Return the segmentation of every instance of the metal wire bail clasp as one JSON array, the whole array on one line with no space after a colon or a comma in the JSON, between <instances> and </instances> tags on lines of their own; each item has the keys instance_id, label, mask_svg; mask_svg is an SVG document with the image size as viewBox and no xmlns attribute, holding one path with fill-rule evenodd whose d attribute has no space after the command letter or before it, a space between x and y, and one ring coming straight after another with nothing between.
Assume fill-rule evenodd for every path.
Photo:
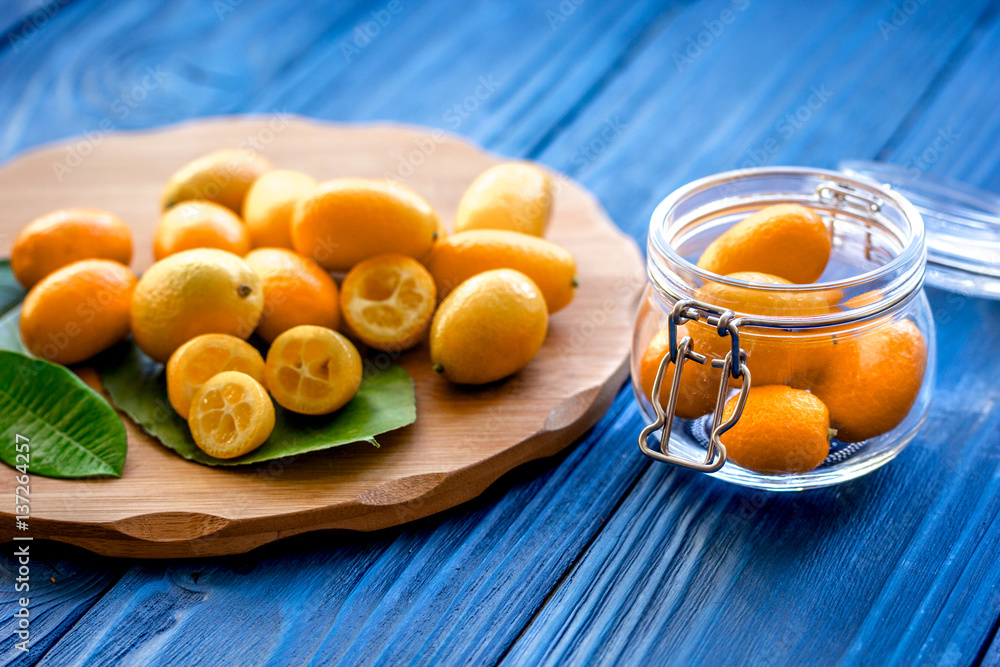
<instances>
[{"instance_id":1,"label":"metal wire bail clasp","mask_svg":"<svg viewBox=\"0 0 1000 667\"><path fill-rule=\"evenodd\" d=\"M669 351L659 363L650 397L657 419L641 431L639 438L639 448L643 454L660 461L707 473L716 472L726 463L727 455L720 436L736 424L742 414L751 383L750 373L746 363L746 353L739 347L739 333L734 312L687 298L677 302L671 312L668 323ZM719 336L730 336L731 349L723 360L712 359L711 366L723 369L714 410L709 444L703 462L671 454L669 447L674 415L684 364L691 361L704 365L708 358L694 351L690 335L677 341L677 327L686 322L703 318L708 325L716 326ZM728 393L730 376L742 380L735 410L728 420L722 422ZM674 364L669 396L666 408L660 404L660 393L664 376L669 363ZM660 451L654 450L648 445L648 437L660 429Z\"/></svg>"},{"instance_id":2,"label":"metal wire bail clasp","mask_svg":"<svg viewBox=\"0 0 1000 667\"><path fill-rule=\"evenodd\" d=\"M877 196L867 194L848 184L830 180L820 183L816 188L816 193L820 201L827 202L843 209L853 209L863 214L878 213L885 204L884 200Z\"/></svg>"}]
</instances>

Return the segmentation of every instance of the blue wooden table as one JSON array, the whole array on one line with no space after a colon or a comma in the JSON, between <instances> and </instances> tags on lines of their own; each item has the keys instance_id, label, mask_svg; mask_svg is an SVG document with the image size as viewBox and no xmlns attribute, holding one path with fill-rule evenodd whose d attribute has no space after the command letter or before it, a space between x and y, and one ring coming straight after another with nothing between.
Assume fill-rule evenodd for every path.
<instances>
[{"instance_id":1,"label":"blue wooden table","mask_svg":"<svg viewBox=\"0 0 1000 667\"><path fill-rule=\"evenodd\" d=\"M471 503L409 525L372 534L329 532L293 538L243 556L179 562L134 562L102 558L60 544L35 544L31 651L16 652L10 615L15 606L13 546L3 548L1 657L12 664L692 664L967 664L1000 662L1000 381L1000 304L928 289L940 340L936 397L922 434L891 464L860 480L825 490L784 496L745 490L644 459L635 446L642 420L627 388L595 428L561 456L515 470ZM0 161L40 144L88 132L152 127L205 115L283 111L339 121L395 120L444 127L504 154L537 160L577 178L597 195L616 223L644 245L649 215L660 198L694 178L735 167L786 164L834 167L845 158L886 159L1000 192L1000 7L985 0L864 2L709 0L661 5L573 0L467 3L402 0L322 5L234 0L179 1L21 0L0 4Z\"/></svg>"}]
</instances>

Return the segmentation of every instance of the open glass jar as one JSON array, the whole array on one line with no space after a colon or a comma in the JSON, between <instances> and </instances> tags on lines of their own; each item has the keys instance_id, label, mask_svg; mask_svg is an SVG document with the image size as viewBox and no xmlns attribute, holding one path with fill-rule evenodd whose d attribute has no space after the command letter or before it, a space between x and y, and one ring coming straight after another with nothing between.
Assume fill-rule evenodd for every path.
<instances>
[{"instance_id":1,"label":"open glass jar","mask_svg":"<svg viewBox=\"0 0 1000 667\"><path fill-rule=\"evenodd\" d=\"M918 211L906 199L872 181L826 170L798 168L764 168L727 172L690 183L668 196L651 215L647 264L649 281L637 316L631 358L633 389L649 424L640 437L640 449L652 458L694 469L742 485L773 490L798 490L843 482L876 469L896 456L916 434L929 409L936 357L934 323L922 289L926 259L924 224ZM824 223L832 240L830 258L818 282L811 284L768 284L710 273L695 264L707 246L728 229L759 209L777 204L797 204L813 209ZM805 451L795 414L757 407L752 415L743 406L767 395L801 397L804 392L808 409L822 400L835 433L824 452ZM773 436L762 458L726 449L727 434L742 420L764 425Z\"/></svg>"}]
</instances>

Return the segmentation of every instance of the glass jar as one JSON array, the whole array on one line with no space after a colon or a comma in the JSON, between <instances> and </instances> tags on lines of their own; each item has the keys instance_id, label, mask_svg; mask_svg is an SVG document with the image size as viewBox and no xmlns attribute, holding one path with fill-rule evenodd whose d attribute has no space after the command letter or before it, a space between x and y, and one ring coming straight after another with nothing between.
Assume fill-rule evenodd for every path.
<instances>
[{"instance_id":1,"label":"glass jar","mask_svg":"<svg viewBox=\"0 0 1000 667\"><path fill-rule=\"evenodd\" d=\"M638 402L649 424L640 437L640 450L655 459L691 468L737 484L772 490L798 490L835 484L866 474L893 459L918 432L930 405L936 359L934 322L923 289L926 259L924 224L919 211L902 196L869 180L827 170L779 167L731 171L695 181L670 194L654 211L650 224L647 265L649 281L637 316L631 358L632 384ZM777 204L800 204L818 213L832 240L830 259L816 284L768 284L711 273L695 265L708 245L728 229L758 209ZM819 450L815 436L824 406L829 416L828 450ZM749 450L744 443L747 432L770 435Z\"/></svg>"}]
</instances>

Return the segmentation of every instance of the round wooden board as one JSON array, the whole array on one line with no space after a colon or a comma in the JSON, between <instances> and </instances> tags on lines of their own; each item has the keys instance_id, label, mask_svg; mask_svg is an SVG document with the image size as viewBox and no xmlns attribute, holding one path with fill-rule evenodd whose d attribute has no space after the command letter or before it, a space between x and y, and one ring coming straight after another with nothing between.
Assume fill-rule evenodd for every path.
<instances>
[{"instance_id":1,"label":"round wooden board","mask_svg":"<svg viewBox=\"0 0 1000 667\"><path fill-rule=\"evenodd\" d=\"M129 450L121 479L58 480L32 476L30 536L68 542L102 554L131 557L190 557L240 553L280 538L319 529L375 530L414 520L468 501L513 467L558 452L578 438L604 414L625 379L635 306L646 279L642 259L634 242L616 229L594 198L568 178L553 173L557 188L549 238L575 254L581 283L573 304L551 317L549 335L541 351L525 370L502 382L479 389L452 386L432 372L425 344L398 359L416 381L418 419L414 425L379 437L381 448L357 444L257 466L212 468L189 462L163 447L126 419ZM202 120L153 131L89 136L32 152L0 168L0 254L7 257L16 232L35 216L66 206L92 206L116 212L133 227L136 251L133 269L140 273L152 263L151 245L161 187L171 173L189 160L221 147L246 146L263 152L277 167L303 170L320 180L351 176L400 179L427 198L450 227L460 197L473 178L500 159L443 131L395 125L336 125L283 115ZM0 495L13 498L14 473L0 475ZM3 510L3 538L12 538L14 521L6 506Z\"/></svg>"}]
</instances>

